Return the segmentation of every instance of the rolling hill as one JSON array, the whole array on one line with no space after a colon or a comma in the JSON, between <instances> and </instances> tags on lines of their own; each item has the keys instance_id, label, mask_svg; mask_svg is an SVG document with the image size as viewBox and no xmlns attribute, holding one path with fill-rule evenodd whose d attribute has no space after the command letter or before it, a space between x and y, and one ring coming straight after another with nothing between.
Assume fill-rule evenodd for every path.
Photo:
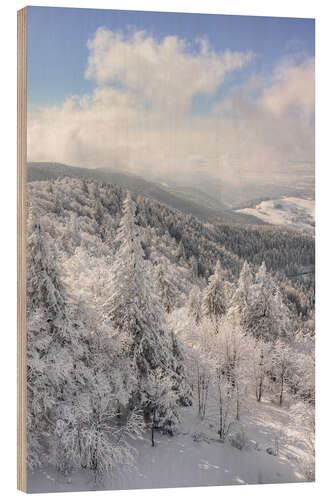
<instances>
[{"instance_id":1,"label":"rolling hill","mask_svg":"<svg viewBox=\"0 0 333 500\"><path fill-rule=\"evenodd\" d=\"M265 222L251 215L239 213L229 209L220 202L208 197L204 192L197 188L182 190L178 197L171 188L164 189L161 184L150 182L136 175L105 168L90 169L65 165L57 163L32 162L27 164L27 176L28 182L46 180L53 180L66 177L79 178L84 178L110 184L115 184L126 190L130 190L134 195L141 195L153 199L178 210L186 214L191 214L205 221L235 224L264 224ZM214 201L216 206L213 209Z\"/></svg>"}]
</instances>

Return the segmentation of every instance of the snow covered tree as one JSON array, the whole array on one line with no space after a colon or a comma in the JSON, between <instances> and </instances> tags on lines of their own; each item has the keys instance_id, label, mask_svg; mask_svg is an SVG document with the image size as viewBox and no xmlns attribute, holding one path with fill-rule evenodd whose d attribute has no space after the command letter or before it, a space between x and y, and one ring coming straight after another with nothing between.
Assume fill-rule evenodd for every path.
<instances>
[{"instance_id":1,"label":"snow covered tree","mask_svg":"<svg viewBox=\"0 0 333 500\"><path fill-rule=\"evenodd\" d=\"M155 370L150 372L147 381L145 394L146 394L145 404L148 408L151 416L151 438L152 446L155 446L154 431L159 429L172 435L176 429L176 425L180 420L177 410L177 396L174 390L172 378L165 374L162 368L158 368Z\"/></svg>"},{"instance_id":2,"label":"snow covered tree","mask_svg":"<svg viewBox=\"0 0 333 500\"><path fill-rule=\"evenodd\" d=\"M49 422L54 420L54 413L59 395L63 394L69 375L72 364L68 347L67 332L66 301L66 293L60 277L51 237L42 229L41 224L36 222L33 218L29 220L29 233L27 247L28 258L27 265L27 337L27 386L29 438L28 451L28 464L33 465L36 461L36 456L41 450L43 433L50 433Z\"/></svg>"},{"instance_id":3,"label":"snow covered tree","mask_svg":"<svg viewBox=\"0 0 333 500\"><path fill-rule=\"evenodd\" d=\"M238 308L242 325L245 325L247 319L249 314L249 310L251 302L251 291L253 284L253 276L249 264L245 261L241 270L238 282L237 287L232 300L234 305Z\"/></svg>"},{"instance_id":4,"label":"snow covered tree","mask_svg":"<svg viewBox=\"0 0 333 500\"><path fill-rule=\"evenodd\" d=\"M185 251L184 246L182 241L180 240L176 251L175 254L177 261L182 265L184 265L186 260Z\"/></svg>"},{"instance_id":5,"label":"snow covered tree","mask_svg":"<svg viewBox=\"0 0 333 500\"><path fill-rule=\"evenodd\" d=\"M208 399L208 395L214 368L214 362L212 356L212 344L213 332L216 332L216 324L209 317L204 317L197 327L193 329L193 334L192 347L194 358L194 376L197 393L198 407L198 415L202 420L205 418Z\"/></svg>"},{"instance_id":6,"label":"snow covered tree","mask_svg":"<svg viewBox=\"0 0 333 500\"><path fill-rule=\"evenodd\" d=\"M75 250L81 246L81 236L79 223L77 215L75 213L71 213L70 218L70 222L66 225L66 229L63 233L60 242L61 246L67 254L74 254Z\"/></svg>"},{"instance_id":7,"label":"snow covered tree","mask_svg":"<svg viewBox=\"0 0 333 500\"><path fill-rule=\"evenodd\" d=\"M32 220L29 225L27 286L28 292L27 316L28 320L27 380L28 392L28 463L30 467L38 466L46 463L56 466L59 471L66 473L85 463L86 467L96 470L98 474L108 466L128 457L127 445L112 438L110 423L110 415L115 416L122 386L117 385L118 356L122 346L114 335L111 345L101 345L102 333L95 316L85 303L84 309L70 297L64 285L62 273L58 266L55 243L41 225ZM123 381L126 377L126 371L121 367ZM107 339L111 335L108 330ZM107 421L103 421L105 413Z\"/></svg>"},{"instance_id":8,"label":"snow covered tree","mask_svg":"<svg viewBox=\"0 0 333 500\"><path fill-rule=\"evenodd\" d=\"M241 410L241 400L245 398L245 389L247 385L248 375L247 363L248 351L248 342L240 323L239 312L235 309L229 310L228 314L220 320L217 336L214 338L213 355L215 360L218 379L219 383L223 383L232 390L232 399L235 403L235 418L239 421Z\"/></svg>"},{"instance_id":9,"label":"snow covered tree","mask_svg":"<svg viewBox=\"0 0 333 500\"><path fill-rule=\"evenodd\" d=\"M194 286L191 290L189 295L188 302L189 313L194 320L196 325L200 322L202 314L201 309L202 298L202 294L200 289L198 286Z\"/></svg>"},{"instance_id":10,"label":"snow covered tree","mask_svg":"<svg viewBox=\"0 0 333 500\"><path fill-rule=\"evenodd\" d=\"M271 351L271 345L260 338L257 338L252 343L252 350L251 348L251 344L249 339L250 356L252 377L253 380L256 398L258 402L261 402L264 391L266 387L266 381L268 372L271 366L271 361L270 357Z\"/></svg>"},{"instance_id":11,"label":"snow covered tree","mask_svg":"<svg viewBox=\"0 0 333 500\"><path fill-rule=\"evenodd\" d=\"M247 261L245 261L241 270L238 282L237 294L238 302L248 306L249 303L249 296L251 287L253 283L253 277L251 269Z\"/></svg>"},{"instance_id":12,"label":"snow covered tree","mask_svg":"<svg viewBox=\"0 0 333 500\"><path fill-rule=\"evenodd\" d=\"M202 311L203 315L215 320L216 321L225 314L226 310L226 299L224 291L223 282L222 271L219 259L216 264L215 271L213 275L209 279L209 283L203 293L202 307Z\"/></svg>"},{"instance_id":13,"label":"snow covered tree","mask_svg":"<svg viewBox=\"0 0 333 500\"><path fill-rule=\"evenodd\" d=\"M64 208L59 193L57 193L54 198L54 210L56 215L60 217L62 216L64 212Z\"/></svg>"},{"instance_id":14,"label":"snow covered tree","mask_svg":"<svg viewBox=\"0 0 333 500\"><path fill-rule=\"evenodd\" d=\"M192 255L189 260L189 264L192 274L193 277L196 278L198 277L198 261L195 256Z\"/></svg>"},{"instance_id":15,"label":"snow covered tree","mask_svg":"<svg viewBox=\"0 0 333 500\"><path fill-rule=\"evenodd\" d=\"M292 388L292 392L296 395L298 399L313 405L315 404L315 357L313 347L307 346L305 352L301 350L304 345L300 347L298 342L291 346L293 354L294 352L291 372L289 377L290 379L290 387Z\"/></svg>"},{"instance_id":16,"label":"snow covered tree","mask_svg":"<svg viewBox=\"0 0 333 500\"><path fill-rule=\"evenodd\" d=\"M287 308L284 304L282 298L281 293L278 286L266 269L264 262L256 274L254 285L250 288L250 304L244 309L243 320L243 325L247 331L257 338L261 338L267 341L273 341L278 338L286 338L290 332L289 313Z\"/></svg>"},{"instance_id":17,"label":"snow covered tree","mask_svg":"<svg viewBox=\"0 0 333 500\"><path fill-rule=\"evenodd\" d=\"M116 330L125 332L131 340L131 345L129 355L133 362L137 380L137 389L133 391L131 405L140 406L144 397L147 383L150 376L157 368L162 368L167 375L172 369L172 354L170 336L167 330L162 309L154 285L153 272L150 264L145 260L140 240L139 228L135 221L135 205L128 193L124 202L123 213L116 239L119 248L113 263L110 292L110 296L104 305L105 321L113 326Z\"/></svg>"},{"instance_id":18,"label":"snow covered tree","mask_svg":"<svg viewBox=\"0 0 333 500\"><path fill-rule=\"evenodd\" d=\"M157 276L156 281L157 291L161 300L161 302L166 313L169 314L174 306L174 302L175 292L174 288L170 282L167 277L166 266L161 263L157 267L157 273L156 271Z\"/></svg>"},{"instance_id":19,"label":"snow covered tree","mask_svg":"<svg viewBox=\"0 0 333 500\"><path fill-rule=\"evenodd\" d=\"M104 211L100 197L100 193L97 198L94 201L93 212L94 210L94 220L97 224L100 231L103 221L104 215Z\"/></svg>"},{"instance_id":20,"label":"snow covered tree","mask_svg":"<svg viewBox=\"0 0 333 500\"><path fill-rule=\"evenodd\" d=\"M192 391L190 385L187 380L185 366L185 358L186 354L183 347L177 338L175 333L171 328L170 332L171 336L172 350L172 354L173 356L171 361L172 365L172 369L170 374L170 378L173 384L172 389L176 396L177 406L192 406Z\"/></svg>"},{"instance_id":21,"label":"snow covered tree","mask_svg":"<svg viewBox=\"0 0 333 500\"><path fill-rule=\"evenodd\" d=\"M88 469L92 473L94 481L100 484L106 478L111 479L115 473L115 469L120 465L133 465L136 457L136 451L129 443L130 440L134 440L142 435L143 429L143 423L142 419L138 413L134 411L130 412L127 416L126 420L120 427L117 422L117 408L116 401L112 399L106 390L109 385L98 384L99 389L104 389L94 393L92 398L88 402L88 408L93 410L89 414L89 419L85 420L83 415L81 420L82 424L80 428L78 445L80 452L81 467Z\"/></svg>"},{"instance_id":22,"label":"snow covered tree","mask_svg":"<svg viewBox=\"0 0 333 500\"><path fill-rule=\"evenodd\" d=\"M223 375L221 369L217 370L216 382L218 397L219 415L218 434L222 442L226 442L225 441L229 434L230 428L234 420L233 410L234 408L234 392L233 388L230 383Z\"/></svg>"},{"instance_id":23,"label":"snow covered tree","mask_svg":"<svg viewBox=\"0 0 333 500\"><path fill-rule=\"evenodd\" d=\"M84 194L89 194L88 183L86 179L82 179L81 182L81 188Z\"/></svg>"},{"instance_id":24,"label":"snow covered tree","mask_svg":"<svg viewBox=\"0 0 333 500\"><path fill-rule=\"evenodd\" d=\"M214 363L215 379L213 386L217 391L217 399L219 427L218 432L221 440L224 441L229 433L230 427L234 421L240 419L241 401L245 396L244 388L247 383L246 363L247 353L247 345L245 336L240 325L238 312L235 308L218 321L217 335L211 330L211 356Z\"/></svg>"},{"instance_id":25,"label":"snow covered tree","mask_svg":"<svg viewBox=\"0 0 333 500\"><path fill-rule=\"evenodd\" d=\"M76 442L74 438L76 431L73 418L74 407L78 404L77 395L92 388L93 371L89 366L91 359L91 345L94 341L85 322L86 314L72 302L63 284L62 275L57 263L55 244L48 233L44 231L40 223L36 223L32 220L29 225L27 282L28 298L27 310L28 324L27 367L29 444L28 449L28 464L35 466L37 455L41 464L46 457L63 472L67 472L78 463Z\"/></svg>"},{"instance_id":26,"label":"snow covered tree","mask_svg":"<svg viewBox=\"0 0 333 500\"><path fill-rule=\"evenodd\" d=\"M272 362L271 376L273 376L275 380L279 387L279 405L282 406L283 402L284 395L286 390L286 385L291 379L293 372L295 363L294 362L294 353L290 347L284 342L279 339L273 345L271 358Z\"/></svg>"},{"instance_id":27,"label":"snow covered tree","mask_svg":"<svg viewBox=\"0 0 333 500\"><path fill-rule=\"evenodd\" d=\"M28 248L28 271L27 294L28 301L27 306L28 314L40 308L44 308L48 319L53 320L58 319L60 324L64 320L65 314L66 292L60 276L60 272L55 257L55 250L54 245L48 233L44 231L40 222L30 220L29 225Z\"/></svg>"},{"instance_id":28,"label":"snow covered tree","mask_svg":"<svg viewBox=\"0 0 333 500\"><path fill-rule=\"evenodd\" d=\"M313 404L302 401L298 401L292 406L290 411L291 415L291 421L297 429L302 429L302 433L303 451L302 455L298 458L298 462L305 478L308 481L315 481L315 408Z\"/></svg>"}]
</instances>

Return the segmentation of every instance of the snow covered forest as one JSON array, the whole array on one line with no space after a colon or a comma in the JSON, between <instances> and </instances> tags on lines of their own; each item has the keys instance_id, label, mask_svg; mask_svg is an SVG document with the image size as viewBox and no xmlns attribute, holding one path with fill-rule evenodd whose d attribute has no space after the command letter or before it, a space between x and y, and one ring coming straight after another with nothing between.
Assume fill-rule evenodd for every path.
<instances>
[{"instance_id":1,"label":"snow covered forest","mask_svg":"<svg viewBox=\"0 0 333 500\"><path fill-rule=\"evenodd\" d=\"M314 432L315 385L314 276L306 273L314 266L314 236L272 225L234 224L201 220L150 198L131 193L118 186L89 179L64 177L28 183L27 304L28 346L27 361L29 490L34 491L124 488L313 481L315 473Z\"/></svg>"}]
</instances>

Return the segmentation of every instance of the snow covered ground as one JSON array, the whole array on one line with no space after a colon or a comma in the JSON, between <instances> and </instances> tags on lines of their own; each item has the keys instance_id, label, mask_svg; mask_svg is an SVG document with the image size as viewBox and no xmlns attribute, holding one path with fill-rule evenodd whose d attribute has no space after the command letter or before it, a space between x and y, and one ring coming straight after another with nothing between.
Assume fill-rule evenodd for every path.
<instances>
[{"instance_id":1,"label":"snow covered ground","mask_svg":"<svg viewBox=\"0 0 333 500\"><path fill-rule=\"evenodd\" d=\"M315 202L314 200L291 197L281 198L283 199L263 201L254 208L248 208L237 210L238 212L252 215L268 223L275 225L285 226L292 229L308 233L314 235L315 229Z\"/></svg>"},{"instance_id":2,"label":"snow covered ground","mask_svg":"<svg viewBox=\"0 0 333 500\"><path fill-rule=\"evenodd\" d=\"M241 450L234 447L228 442L222 443L218 440L216 407L211 402L206 419L202 422L196 417L196 407L183 409L185 426L181 426L177 436L156 435L156 446L152 448L149 433L135 443L138 454L136 468L119 471L114 480L107 480L103 487L94 485L82 472L73 474L67 478L49 470L37 471L29 476L29 492L68 491L76 491L100 489L125 489L249 484L296 482L305 481L296 459L305 453L297 429L290 425L289 409L279 407L267 400L258 403L251 400L251 408L242 408L242 422L234 425L232 432L243 429L246 437L246 446ZM270 455L266 450L273 447L278 441L279 451L278 456Z\"/></svg>"}]
</instances>

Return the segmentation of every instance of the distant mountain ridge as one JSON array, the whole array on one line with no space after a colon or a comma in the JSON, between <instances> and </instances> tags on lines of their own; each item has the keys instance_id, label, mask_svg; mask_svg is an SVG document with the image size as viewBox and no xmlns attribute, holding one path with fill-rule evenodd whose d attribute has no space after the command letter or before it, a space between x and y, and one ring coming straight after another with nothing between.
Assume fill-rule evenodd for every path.
<instances>
[{"instance_id":1,"label":"distant mountain ridge","mask_svg":"<svg viewBox=\"0 0 333 500\"><path fill-rule=\"evenodd\" d=\"M207 197L207 201L204 205L204 193L199 190L184 195L183 191L179 197L168 189L164 189L161 184L150 182L136 175L105 168L90 169L81 167L76 167L58 163L40 162L31 162L27 164L27 176L28 182L46 180L52 180L65 177L80 178L85 178L109 184L115 184L123 188L129 190L136 195L140 195L154 199L164 204L177 209L184 213L193 215L203 220L211 222L221 222L233 224L263 224L263 221L251 215L245 214L237 213L227 208L221 203L216 202L216 208L213 208L214 201L213 197ZM197 194L201 195L195 198L200 200L201 203L191 200Z\"/></svg>"}]
</instances>

